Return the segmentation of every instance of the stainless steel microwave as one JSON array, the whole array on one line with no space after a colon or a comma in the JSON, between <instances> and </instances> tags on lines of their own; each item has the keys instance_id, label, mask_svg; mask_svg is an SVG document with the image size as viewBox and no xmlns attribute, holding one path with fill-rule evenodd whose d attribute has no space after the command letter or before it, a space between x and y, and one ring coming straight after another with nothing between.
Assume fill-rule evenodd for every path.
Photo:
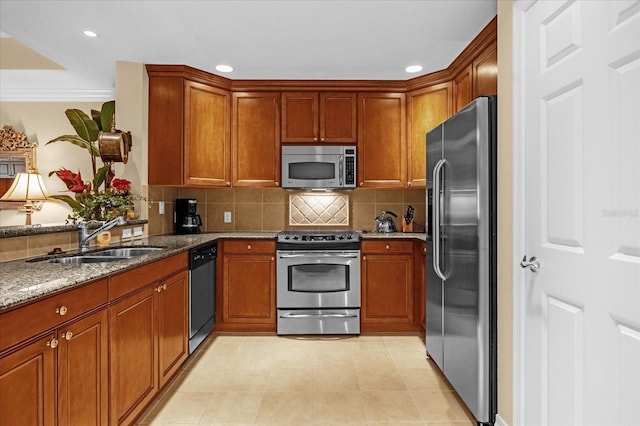
<instances>
[{"instance_id":1,"label":"stainless steel microwave","mask_svg":"<svg viewBox=\"0 0 640 426\"><path fill-rule=\"evenodd\" d=\"M315 145L311 146L282 146L282 187L292 189L354 189L356 185L356 146L347 146Z\"/></svg>"}]
</instances>

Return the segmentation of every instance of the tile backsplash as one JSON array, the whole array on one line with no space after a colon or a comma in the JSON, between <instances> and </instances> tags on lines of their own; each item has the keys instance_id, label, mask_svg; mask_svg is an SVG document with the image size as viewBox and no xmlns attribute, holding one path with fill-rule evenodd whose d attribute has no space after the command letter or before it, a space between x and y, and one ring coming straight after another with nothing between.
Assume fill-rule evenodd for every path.
<instances>
[{"instance_id":1,"label":"tile backsplash","mask_svg":"<svg viewBox=\"0 0 640 426\"><path fill-rule=\"evenodd\" d=\"M219 189L177 188L157 186L149 186L148 194L149 208L149 220L148 229L149 235L173 234L173 219L174 199L179 198L194 198L198 200L198 211L203 221L202 230L206 232L254 231L279 231L285 229L300 229L301 225L291 225L289 220L290 212L290 195L297 195L306 192L286 190L279 188L223 188ZM425 191L421 189L356 189L348 192L330 192L325 194L347 195L348 202L347 213L348 221L342 225L336 223L329 226L323 225L318 228L325 229L334 226L338 229L348 229L373 231L375 227L375 217L383 210L392 211L397 214L396 224L400 229L400 220L407 206L412 205L415 209L414 218L416 225L425 225ZM231 212L232 218L231 223L224 223L224 212ZM165 202L165 214L159 215L159 202ZM338 203L344 203L343 197L337 197ZM304 228L313 229L314 225L310 224Z\"/></svg>"}]
</instances>

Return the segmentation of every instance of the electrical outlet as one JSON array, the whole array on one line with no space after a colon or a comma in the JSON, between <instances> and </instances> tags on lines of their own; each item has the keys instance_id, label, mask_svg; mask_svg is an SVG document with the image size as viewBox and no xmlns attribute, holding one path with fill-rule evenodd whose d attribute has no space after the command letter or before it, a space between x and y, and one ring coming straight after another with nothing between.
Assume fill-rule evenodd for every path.
<instances>
[{"instance_id":1,"label":"electrical outlet","mask_svg":"<svg viewBox=\"0 0 640 426\"><path fill-rule=\"evenodd\" d=\"M230 212L224 212L224 223L231 223L232 221L232 213Z\"/></svg>"},{"instance_id":2,"label":"electrical outlet","mask_svg":"<svg viewBox=\"0 0 640 426\"><path fill-rule=\"evenodd\" d=\"M141 227L134 227L133 230L133 236L136 237L141 236L143 233L143 228Z\"/></svg>"},{"instance_id":3,"label":"electrical outlet","mask_svg":"<svg viewBox=\"0 0 640 426\"><path fill-rule=\"evenodd\" d=\"M159 205L159 213L160 215L164 215L165 213L165 203L164 201L160 201L158 205Z\"/></svg>"},{"instance_id":4,"label":"electrical outlet","mask_svg":"<svg viewBox=\"0 0 640 426\"><path fill-rule=\"evenodd\" d=\"M126 239L131 238L132 234L132 232L130 228L126 228L122 230L122 239Z\"/></svg>"}]
</instances>

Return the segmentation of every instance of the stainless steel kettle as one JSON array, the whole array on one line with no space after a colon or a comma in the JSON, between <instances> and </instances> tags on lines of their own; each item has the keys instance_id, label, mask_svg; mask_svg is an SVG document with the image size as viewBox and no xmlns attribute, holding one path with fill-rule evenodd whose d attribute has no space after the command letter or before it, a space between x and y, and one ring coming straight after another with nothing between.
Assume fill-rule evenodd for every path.
<instances>
[{"instance_id":1,"label":"stainless steel kettle","mask_svg":"<svg viewBox=\"0 0 640 426\"><path fill-rule=\"evenodd\" d=\"M382 211L375 219L377 232L386 233L396 232L396 228L395 224L393 220L389 215L397 218L398 217L394 212L388 211Z\"/></svg>"}]
</instances>

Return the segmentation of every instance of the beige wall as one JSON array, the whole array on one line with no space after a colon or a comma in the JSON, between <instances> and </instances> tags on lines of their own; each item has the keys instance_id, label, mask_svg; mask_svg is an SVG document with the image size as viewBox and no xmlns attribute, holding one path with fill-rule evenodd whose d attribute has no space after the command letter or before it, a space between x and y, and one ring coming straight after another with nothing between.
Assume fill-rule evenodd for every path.
<instances>
[{"instance_id":1,"label":"beige wall","mask_svg":"<svg viewBox=\"0 0 640 426\"><path fill-rule=\"evenodd\" d=\"M513 110L512 95L513 90L512 55L512 0L498 0L498 7L498 155L498 414L509 425L514 425L513 400L513 296L512 285L513 251L512 170L512 136Z\"/></svg>"},{"instance_id":2,"label":"beige wall","mask_svg":"<svg viewBox=\"0 0 640 426\"><path fill-rule=\"evenodd\" d=\"M71 108L77 108L89 114L91 109L100 109L102 102L1 102L0 107L0 125L11 125L15 130L24 132L30 142L37 142L37 167L44 178L46 187L51 194L58 194L66 191L66 187L56 176L48 177L48 173L63 167L75 171L80 170L84 180L90 180L92 176L91 162L88 152L81 148L66 142L62 142L46 145L48 141L65 134L76 134L65 115L65 110ZM63 223L71 210L63 202L48 201L43 204L42 210L33 213L32 220L34 224L43 223ZM0 210L0 226L24 225L25 219L24 212L13 210Z\"/></svg>"}]
</instances>

